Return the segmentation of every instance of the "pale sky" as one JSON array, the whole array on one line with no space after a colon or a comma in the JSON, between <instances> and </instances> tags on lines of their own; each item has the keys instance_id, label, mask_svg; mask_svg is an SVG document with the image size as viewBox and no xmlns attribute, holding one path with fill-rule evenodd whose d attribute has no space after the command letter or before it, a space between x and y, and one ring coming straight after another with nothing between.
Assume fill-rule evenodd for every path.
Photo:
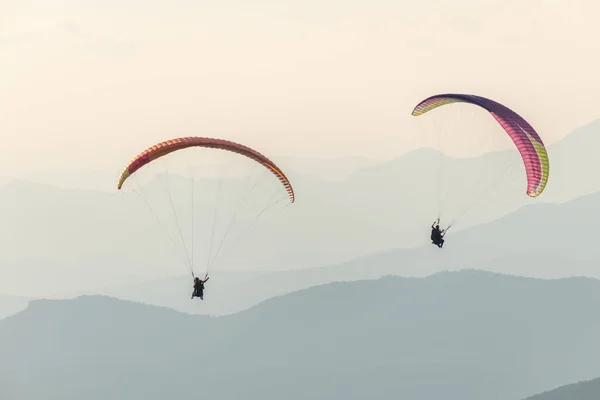
<instances>
[{"instance_id":1,"label":"pale sky","mask_svg":"<svg viewBox=\"0 0 600 400\"><path fill-rule=\"evenodd\" d=\"M390 1L386 0L220 1L164 0L1 0L0 5L0 131L4 142L0 149L0 168L5 171L30 171L71 166L120 172L126 162L152 143L184 135L216 136L243 142L271 156L332 157L362 155L383 160L405 153L422 144L415 136L412 108L426 96L444 92L471 93L489 97L509 106L530 121L548 145L574 129L600 117L597 95L600 91L600 2L593 0L451 0Z\"/></svg>"}]
</instances>

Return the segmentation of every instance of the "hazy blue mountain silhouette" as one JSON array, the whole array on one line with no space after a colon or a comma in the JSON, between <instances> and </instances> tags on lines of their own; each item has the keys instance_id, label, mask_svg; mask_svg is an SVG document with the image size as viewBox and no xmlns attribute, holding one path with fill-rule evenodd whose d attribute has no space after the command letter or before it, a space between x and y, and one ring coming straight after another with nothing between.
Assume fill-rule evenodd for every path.
<instances>
[{"instance_id":1,"label":"hazy blue mountain silhouette","mask_svg":"<svg viewBox=\"0 0 600 400\"><path fill-rule=\"evenodd\" d=\"M536 280L475 271L441 273L425 279L389 277L378 280L324 285L275 298L236 315L215 318L182 314L169 310L101 297L84 297L73 300L33 301L27 310L0 321L0 380L0 398L55 399L165 399L195 395L215 399L329 399L334 398L369 399L408 398L418 400L453 398L465 400L496 399L521 399L552 387L600 376L600 348L596 346L600 331L600 320L594 317L600 304L600 282L589 279Z\"/></svg>"},{"instance_id":2,"label":"hazy blue mountain silhouette","mask_svg":"<svg viewBox=\"0 0 600 400\"><path fill-rule=\"evenodd\" d=\"M600 379L595 379L590 381L580 382L563 386L556 389L529 397L524 400L595 400L600 399Z\"/></svg>"},{"instance_id":3,"label":"hazy blue mountain silhouette","mask_svg":"<svg viewBox=\"0 0 600 400\"><path fill-rule=\"evenodd\" d=\"M360 156L340 157L332 159L325 159L291 156L285 156L281 157L277 157L278 161L278 165L285 165L287 170L299 174L313 176L317 176L322 179L327 180L341 180L362 169L377 165L379 161Z\"/></svg>"},{"instance_id":4,"label":"hazy blue mountain silhouette","mask_svg":"<svg viewBox=\"0 0 600 400\"><path fill-rule=\"evenodd\" d=\"M116 180L124 165L116 165L113 170L103 170L60 168L50 168L47 164L45 169L37 171L28 171L20 175L20 171L0 171L0 184L5 184L16 179L25 181L38 182L66 189L84 189L96 191L114 192ZM294 156L276 156L276 162L285 167L286 171L291 171L297 174L313 176L317 176L325 180L341 180L361 169L378 164L380 161L359 156L355 156L331 158L325 158ZM130 160L121 160L125 162Z\"/></svg>"},{"instance_id":5,"label":"hazy blue mountain silhouette","mask_svg":"<svg viewBox=\"0 0 600 400\"><path fill-rule=\"evenodd\" d=\"M595 221L588 216L600 213L600 194L593 194L565 203L556 205L548 204L528 206L497 221L450 234L445 248L440 250L430 244L415 249L398 249L374 254L336 265L308 268L296 271L268 272L239 272L215 270L211 273L212 279L207 285L206 301L201 304L190 302L187 296L191 278L185 275L145 283L108 288L99 293L130 300L169 307L189 313L214 314L225 314L240 311L268 298L317 285L339 281L351 281L365 279L375 279L386 275L423 276L445 270L478 269L501 273L541 278L557 278L573 276L586 276L600 279L600 255L595 244L595 236L585 233L594 231ZM426 225L422 235L427 237L428 231Z\"/></svg>"},{"instance_id":6,"label":"hazy blue mountain silhouette","mask_svg":"<svg viewBox=\"0 0 600 400\"><path fill-rule=\"evenodd\" d=\"M126 282L141 282L186 273L186 267L172 250L168 241L154 217L138 197L98 191L59 189L51 186L16 181L0 188L0 238L3 244L0 260L6 271L0 278L0 293L39 297L88 292ZM427 227L437 214L437 199L434 193L437 170L433 167L440 156L434 151L422 149L383 164L363 169L340 181L327 181L303 174L290 173L299 200L283 212L264 219L218 267L235 270L283 270L337 264L374 253L398 247L406 248L428 243ZM474 173L483 165L491 166L513 160L517 165L498 190L454 228L453 234L470 226L504 216L526 204L545 206L543 202L576 198L580 194L597 191L600 186L596 179L593 152L599 139L600 121L595 121L550 147L552 176L546 192L535 201L524 195L525 183L521 163L515 152L501 152L470 159L449 159L447 169L457 174L450 182L467 185ZM540 231L525 241L514 240L522 250L528 242L527 252L535 252L545 244L539 238L554 234ZM203 212L211 212L213 199L198 195L198 209ZM197 182L199 194L202 188L214 188L216 181ZM173 177L171 183L177 187L187 187L188 182ZM596 250L582 245L576 253L587 254ZM197 237L195 241L203 245L209 240L206 235ZM196 226L206 228L208 221L198 219ZM534 216L521 213L522 224ZM547 254L555 249L548 245L542 250ZM549 211L546 217L550 224L553 217ZM494 247L489 242L481 245L487 248ZM203 262L198 262L199 268L202 274ZM505 232L499 240L506 240ZM453 244L446 253L453 251Z\"/></svg>"},{"instance_id":7,"label":"hazy blue mountain silhouette","mask_svg":"<svg viewBox=\"0 0 600 400\"><path fill-rule=\"evenodd\" d=\"M588 217L597 213L600 195L594 194L559 205L537 205L527 207L497 221L460 232L449 234L447 247L441 251L430 245L414 249L398 249L363 257L338 265L311 268L295 271L271 272L214 270L211 274L212 279L207 286L207 299L202 304L188 301L191 277L184 275L137 284L110 287L93 292L146 303L165 306L189 313L216 314L232 313L249 307L270 297L329 282L372 279L387 275L424 276L442 270L473 268L505 273L545 278L573 276L586 276L600 278L600 260L594 242L595 238L584 233L594 230L594 221ZM56 279L65 278L49 268L45 273L50 273ZM83 273L87 273L89 268L78 268Z\"/></svg>"},{"instance_id":8,"label":"hazy blue mountain silhouette","mask_svg":"<svg viewBox=\"0 0 600 400\"><path fill-rule=\"evenodd\" d=\"M31 299L26 298L22 297L12 296L0 295L0 319L1 319L7 316L15 314L25 309Z\"/></svg>"},{"instance_id":9,"label":"hazy blue mountain silhouette","mask_svg":"<svg viewBox=\"0 0 600 400\"><path fill-rule=\"evenodd\" d=\"M551 159L551 181L544 192L544 196L553 201L564 201L572 199L573 194L577 192L576 196L594 193L600 190L600 183L593 178L593 162L596 158L594 150L600 143L600 118L590 123L577 129L558 142L548 146L548 152Z\"/></svg>"}]
</instances>

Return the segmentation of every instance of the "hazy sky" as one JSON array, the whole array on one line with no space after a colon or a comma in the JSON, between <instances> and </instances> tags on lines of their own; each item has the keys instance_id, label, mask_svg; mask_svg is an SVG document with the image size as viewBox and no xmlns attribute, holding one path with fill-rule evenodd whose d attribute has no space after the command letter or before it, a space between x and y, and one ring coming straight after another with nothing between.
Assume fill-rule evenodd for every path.
<instances>
[{"instance_id":1,"label":"hazy sky","mask_svg":"<svg viewBox=\"0 0 600 400\"><path fill-rule=\"evenodd\" d=\"M417 102L432 94L447 92L475 93L493 98L518 111L536 127L548 145L575 128L599 117L597 95L600 89L600 24L600 2L593 0L423 0L419 1L375 0L265 0L253 1L231 0L208 1L176 0L1 0L0 7L0 130L3 138L0 166L4 171L27 171L76 165L82 169L120 170L131 157L154 142L182 135L220 136L252 145L271 156L331 157L361 154L383 159L407 152L422 143L416 140L410 113Z\"/></svg>"}]
</instances>

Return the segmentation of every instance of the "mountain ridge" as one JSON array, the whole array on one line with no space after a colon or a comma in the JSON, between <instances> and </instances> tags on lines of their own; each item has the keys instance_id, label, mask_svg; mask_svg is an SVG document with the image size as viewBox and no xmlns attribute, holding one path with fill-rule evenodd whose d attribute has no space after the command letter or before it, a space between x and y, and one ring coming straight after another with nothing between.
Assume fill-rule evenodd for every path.
<instances>
[{"instance_id":1,"label":"mountain ridge","mask_svg":"<svg viewBox=\"0 0 600 400\"><path fill-rule=\"evenodd\" d=\"M527 398L522 400L597 400L600 396L600 378L590 380L582 381L559 387Z\"/></svg>"},{"instance_id":2,"label":"mountain ridge","mask_svg":"<svg viewBox=\"0 0 600 400\"><path fill-rule=\"evenodd\" d=\"M0 237L6 248L0 255L0 265L7 266L0 276L0 292L31 297L52 297L72 292L91 292L128 282L139 282L171 276L177 272L188 273L188 267L179 263L182 253L173 249L153 215L138 198L120 193L101 193L82 191L67 191L27 184L14 183L0 188ZM350 178L340 182L326 182L306 177L295 183L298 201L280 213L269 214L220 261L219 269L272 270L302 269L311 266L337 264L393 248L409 249L428 244L426 226L436 217L438 210L434 187L425 183L435 175L425 161L424 165L402 166L397 170L389 169L385 176L371 170L358 180ZM560 157L552 165L552 183L542 197L532 201L523 194L523 175L508 180L496 198L482 200L467 218L451 229L446 254L451 253L454 235L471 227L501 218L529 203L538 206L586 194L600 184L590 186L582 183L594 174L592 144L597 141L598 122L581 128L567 149L559 143L551 145L562 148ZM200 216L213 210L207 199L199 204L196 241L201 244L210 240L209 224L204 224ZM460 171L472 170L481 160L471 164L461 161ZM457 186L458 199L470 200ZM189 233L184 231L185 240L190 241ZM582 255L591 251L584 245ZM573 157L574 152L584 152L578 157ZM417 178L413 171L422 171ZM524 221L530 218L523 212ZM598 212L590 209L590 216ZM535 212L535 207L524 211ZM413 158L421 163L419 155ZM449 222L442 218L443 225Z\"/></svg>"},{"instance_id":3,"label":"mountain ridge","mask_svg":"<svg viewBox=\"0 0 600 400\"><path fill-rule=\"evenodd\" d=\"M202 386L202 395L221 400L240 398L279 399L283 396L292 400L303 398L328 399L336 397L386 399L393 393L398 397L432 400L450 396L466 400L522 398L560 384L600 376L600 350L593 346L600 332L600 322L590 317L600 305L600 281L589 279L538 280L471 270L439 273L427 278L384 277L377 280L326 284L270 299L238 314L218 317L194 316L173 311L104 297L89 296L73 300L39 301L27 310L0 321L0 348L4 362L0 364L0 394L4 398L57 399L70 400L87 393L90 400L110 397L117 399L160 399L166 395L183 396Z\"/></svg>"}]
</instances>

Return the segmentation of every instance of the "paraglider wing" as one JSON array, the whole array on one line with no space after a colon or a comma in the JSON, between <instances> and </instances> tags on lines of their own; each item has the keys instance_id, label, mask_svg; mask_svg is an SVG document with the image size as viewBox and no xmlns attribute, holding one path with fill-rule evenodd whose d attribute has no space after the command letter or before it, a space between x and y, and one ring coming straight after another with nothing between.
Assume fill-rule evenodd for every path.
<instances>
[{"instance_id":1,"label":"paraglider wing","mask_svg":"<svg viewBox=\"0 0 600 400\"><path fill-rule=\"evenodd\" d=\"M200 147L220 149L236 153L252 159L265 167L269 170L280 180L288 194L291 202L295 201L294 191L288 179L282 171L270 160L263 155L252 149L243 145L226 140L200 137L185 137L170 140L154 145L143 152L130 161L123 171L118 180L117 189L121 189L126 179L145 165L161 157L176 151L191 147Z\"/></svg>"},{"instance_id":2,"label":"paraglider wing","mask_svg":"<svg viewBox=\"0 0 600 400\"><path fill-rule=\"evenodd\" d=\"M412 116L418 116L443 105L459 102L469 103L485 109L494 117L511 138L522 156L526 171L528 184L526 193L531 197L538 197L545 188L549 174L549 159L543 141L529 123L516 113L505 106L492 100L480 96L463 94L442 94L430 97L419 103L412 112Z\"/></svg>"}]
</instances>

